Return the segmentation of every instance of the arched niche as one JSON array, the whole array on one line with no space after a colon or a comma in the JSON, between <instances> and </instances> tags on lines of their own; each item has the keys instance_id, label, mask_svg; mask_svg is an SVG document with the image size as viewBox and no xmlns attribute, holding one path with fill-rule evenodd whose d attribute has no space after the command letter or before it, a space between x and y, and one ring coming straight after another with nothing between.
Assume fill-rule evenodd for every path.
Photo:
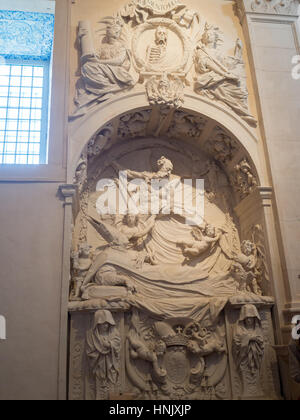
<instances>
[{"instance_id":1,"label":"arched niche","mask_svg":"<svg viewBox=\"0 0 300 420\"><path fill-rule=\"evenodd\" d=\"M108 124L119 120L123 115L144 110L149 108L149 103L144 91L135 91L130 94L122 95L97 106L84 116L79 119L71 120L69 132L69 154L68 181L71 183L82 152L87 143ZM228 108L221 104L204 97L200 97L190 93L185 95L185 103L182 110L193 115L197 115L201 116L207 120L207 125L202 139L209 137L215 126L218 125L224 128L244 149L246 154L253 163L261 185L267 186L269 183L264 164L260 156L260 152L256 130L252 128L238 116Z\"/></svg>"},{"instance_id":2,"label":"arched niche","mask_svg":"<svg viewBox=\"0 0 300 420\"><path fill-rule=\"evenodd\" d=\"M127 399L144 398L182 398L186 395L196 399L212 399L221 399L261 397L277 399L278 378L269 376L277 361L273 350L265 348L260 337L264 334L271 343L273 339L272 321L270 309L274 302L270 294L270 274L265 240L263 215L253 205L253 199L265 179L258 152L258 142L250 128L239 118L224 108L203 99L187 96L184 107L177 110L168 110L149 106L144 94L133 94L102 105L87 116L71 124L72 162L69 179L75 178L78 192L73 211L74 219L72 251L71 283L69 308L71 315L70 340L70 399L118 399L125 395ZM170 174L176 179L202 176L205 180L205 220L198 237L193 226L185 226L182 218L171 215L154 217L154 225L150 226L151 214L130 220L124 215L99 217L97 201L102 192L96 191L99 180L116 178L116 169L121 168L131 171L141 179L159 175L159 160L163 154L166 158ZM248 335L242 323L245 315L256 318L255 333L260 346L259 366L254 375L249 375L246 364L241 368L235 361L239 334ZM114 366L118 373L103 379L100 371L93 370L92 354L101 350L102 336L107 334L119 359ZM207 348L202 354L197 345L196 333L209 335ZM201 235L213 240L201 249ZM104 323L111 325L106 332L100 326ZM246 216L240 210L244 205L249 210ZM133 231L141 232L141 238L133 235ZM216 228L209 233L208 226Z\"/></svg>"}]
</instances>

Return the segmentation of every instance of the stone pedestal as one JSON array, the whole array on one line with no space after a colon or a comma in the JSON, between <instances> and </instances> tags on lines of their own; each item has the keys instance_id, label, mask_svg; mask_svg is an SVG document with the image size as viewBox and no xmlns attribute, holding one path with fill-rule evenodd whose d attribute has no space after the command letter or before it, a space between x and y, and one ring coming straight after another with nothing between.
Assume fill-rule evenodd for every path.
<instances>
[{"instance_id":1,"label":"stone pedestal","mask_svg":"<svg viewBox=\"0 0 300 420\"><path fill-rule=\"evenodd\" d=\"M189 318L155 319L148 313L129 306L120 301L111 302L107 301L98 302L98 309L93 301L88 308L88 302L73 302L70 308L70 355L69 400L98 400L179 399L211 400L250 399L281 399L276 353L273 347L274 341L271 314L273 303L272 298L251 297L244 295L238 295L228 299L217 317L211 308L206 314L194 319ZM95 330L95 319L104 313L110 313L115 323L108 334L112 343L117 341L120 345L114 356L109 351L102 354ZM244 325L243 315L257 317L255 327L249 331ZM107 377L106 367L118 370L115 379ZM94 356L91 360L90 336L94 337ZM215 298L206 300L207 305L212 308L216 303Z\"/></svg>"}]
</instances>

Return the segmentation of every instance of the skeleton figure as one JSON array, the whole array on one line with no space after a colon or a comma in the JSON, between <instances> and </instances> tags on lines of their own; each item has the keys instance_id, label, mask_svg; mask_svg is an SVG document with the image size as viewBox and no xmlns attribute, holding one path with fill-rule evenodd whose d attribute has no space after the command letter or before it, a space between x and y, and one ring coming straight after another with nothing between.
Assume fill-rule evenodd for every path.
<instances>
[{"instance_id":1,"label":"skeleton figure","mask_svg":"<svg viewBox=\"0 0 300 420\"><path fill-rule=\"evenodd\" d=\"M155 36L155 42L148 47L147 52L147 63L151 65L156 65L160 64L160 65L164 64L164 62L166 58L168 39L168 33L167 29L161 26L160 26L156 29Z\"/></svg>"}]
</instances>

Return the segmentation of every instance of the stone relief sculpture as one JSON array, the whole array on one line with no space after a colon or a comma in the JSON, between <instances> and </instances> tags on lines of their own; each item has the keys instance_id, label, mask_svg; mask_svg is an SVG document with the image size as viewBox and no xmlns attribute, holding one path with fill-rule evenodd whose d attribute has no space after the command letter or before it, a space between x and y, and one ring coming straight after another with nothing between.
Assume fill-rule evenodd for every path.
<instances>
[{"instance_id":1,"label":"stone relief sculpture","mask_svg":"<svg viewBox=\"0 0 300 420\"><path fill-rule=\"evenodd\" d=\"M252 5L251 3L252 10L260 12L268 12L272 11L278 14L283 14L295 12L299 6L299 4L298 0L252 0Z\"/></svg>"},{"instance_id":2,"label":"stone relief sculpture","mask_svg":"<svg viewBox=\"0 0 300 420\"><path fill-rule=\"evenodd\" d=\"M188 242L182 241L178 242L178 246L182 246L183 250L183 254L188 260L192 260L197 257L209 250L215 244L219 241L222 235L222 230L216 235L216 230L214 226L210 225L206 225L202 230L201 227L193 229L194 242Z\"/></svg>"},{"instance_id":3,"label":"stone relief sculpture","mask_svg":"<svg viewBox=\"0 0 300 420\"><path fill-rule=\"evenodd\" d=\"M109 124L104 128L95 136L89 141L87 148L87 153L89 158L97 156L103 151L106 149L110 142L113 134L114 130L111 124Z\"/></svg>"},{"instance_id":4,"label":"stone relief sculpture","mask_svg":"<svg viewBox=\"0 0 300 420\"><path fill-rule=\"evenodd\" d=\"M272 335L271 318L263 317L262 309L269 312L274 300L268 294L268 274L262 227L257 225L250 231L241 226L232 204L248 196L258 185L255 169L235 138L219 124L212 125L208 118L183 109L185 91L191 88L215 101L221 101L252 125L255 121L248 112L242 42L237 40L233 58L217 48L220 32L207 24L204 30L200 15L177 0L134 0L113 17L102 21L106 24L106 35L97 54L92 47L91 34L86 23L81 22L79 33L83 55L82 62L82 77L78 91L78 108L74 116L83 115L93 106L135 87L137 83L145 87L152 109L139 109L116 118L98 131L89 142L81 157L75 176L79 194L74 209L74 222L70 304L72 324L70 350L74 363L70 363L70 387L72 396L90 399L119 399L230 399L239 393L242 382L243 397L248 398L265 383L264 372L270 370L271 357L266 353L260 318L264 321L263 328ZM121 212L124 193L120 172L126 172L127 202ZM205 207L205 217L201 216L195 204L199 199ZM117 193L115 202L109 204L108 191ZM185 198L183 192L186 179L191 181ZM197 180L204 179L204 188L197 188ZM108 212L116 204L115 213Z\"/></svg>"},{"instance_id":5,"label":"stone relief sculpture","mask_svg":"<svg viewBox=\"0 0 300 420\"><path fill-rule=\"evenodd\" d=\"M146 61L148 65L153 66L159 66L163 67L166 63L166 59L168 40L168 30L162 26L158 26L155 32L155 39L153 43L147 47L147 52Z\"/></svg>"},{"instance_id":6,"label":"stone relief sculpture","mask_svg":"<svg viewBox=\"0 0 300 420\"><path fill-rule=\"evenodd\" d=\"M235 154L238 150L237 143L220 127L216 127L211 137L206 144L206 146L209 151L214 157L218 162L225 163L232 160Z\"/></svg>"},{"instance_id":7,"label":"stone relief sculpture","mask_svg":"<svg viewBox=\"0 0 300 420\"><path fill-rule=\"evenodd\" d=\"M260 371L265 349L264 340L261 325L261 319L259 313L254 305L244 305L240 312L239 323L236 329L233 340L233 352L236 364L242 380L243 386L243 397L250 397L258 394L259 380Z\"/></svg>"},{"instance_id":8,"label":"stone relief sculpture","mask_svg":"<svg viewBox=\"0 0 300 420\"><path fill-rule=\"evenodd\" d=\"M110 391L113 391L114 387L118 384L120 372L120 360L121 338L112 315L108 310L100 310L95 313L93 326L92 330L87 333L87 355L92 373L96 381L96 400L107 399Z\"/></svg>"},{"instance_id":9,"label":"stone relief sculpture","mask_svg":"<svg viewBox=\"0 0 300 420\"><path fill-rule=\"evenodd\" d=\"M156 144L161 144L156 158L152 157L153 151L139 138L140 158L129 152L126 141L122 143L127 163L130 155L139 166L125 167L121 158L116 158L115 147L106 153L105 164L97 163L97 167L102 168L100 173L88 181L89 191L93 191L92 183L97 182L110 173L116 189L116 194L120 193L120 182L118 175L120 171L126 171L128 182L139 181L133 184L129 197L127 214L104 217L102 195L96 194L93 206L93 214L87 209L88 214L84 217L89 229L93 229L94 243L99 242L98 248L93 247L92 262L81 284L81 298L85 300L102 297L108 293L125 296L144 305L153 299L153 306L157 305L156 297L162 293L170 297L177 294L186 295L186 287L203 296L214 296L217 290L222 295L239 292L262 296L266 279L263 261L265 257L260 246L244 241L241 247L237 228L233 221L227 196L230 187L227 180L223 178L219 167L209 159L202 158L186 148L184 161L175 142L156 140ZM212 215L206 220L199 218L191 204L184 207L176 191L182 191L184 177L194 179L204 177L205 183L204 199L209 209L219 215L216 220ZM154 199L151 188L152 182L158 182L160 192L155 201L150 203L157 209L154 215L146 215L143 211L149 209L150 201ZM200 193L192 188L189 194L195 198ZM161 187L161 180L169 183L166 190ZM168 195L173 189L175 195L169 203ZM149 299L140 299L145 292ZM186 221L193 222L195 226L189 226ZM74 270L73 279L79 277ZM140 193L142 202L138 199ZM141 207L136 207L137 201Z\"/></svg>"},{"instance_id":10,"label":"stone relief sculpture","mask_svg":"<svg viewBox=\"0 0 300 420\"><path fill-rule=\"evenodd\" d=\"M217 47L222 38L220 29L206 23L204 30L199 12L187 8L184 4L174 1L164 4L160 1L135 0L131 2L114 15L99 22L106 25L106 34L102 41L99 49L94 49L92 32L89 22L83 21L79 23L78 35L81 51L81 77L78 83L75 101L77 108L72 117L84 116L91 106L96 106L118 94L134 88L138 83L144 85L151 105L172 108L179 108L184 104L184 91L193 85L196 93L221 102L227 106L251 125L256 125L256 121L250 114L248 108L248 99L242 41L237 39L234 56L228 56L224 50L219 51ZM193 84L193 58L196 77Z\"/></svg>"},{"instance_id":11,"label":"stone relief sculpture","mask_svg":"<svg viewBox=\"0 0 300 420\"><path fill-rule=\"evenodd\" d=\"M264 349L256 305L270 305L272 298L266 296L268 289L268 274L261 226L254 226L244 241L240 241L240 228L231 206L233 189L220 164L190 144L182 148L182 142L173 138L143 138L127 139L120 136L118 142L98 155L88 157L84 172L81 196L85 201L85 213L80 213L75 222L74 257L72 273L71 308L79 312L98 311L102 314L89 332L85 343L92 374L87 385L92 396L94 387L100 400L126 392L131 399L230 399L230 365L228 361L230 351L236 362L239 381L243 383L243 398L249 398L252 388L260 389ZM112 179L118 198L121 190L120 171L126 171L129 193L125 214L105 214L106 191L98 187L103 180ZM201 192L206 210L205 219L190 226L193 207L185 208L176 193L184 184L186 178L193 180L189 196L195 199L198 193L195 180L204 177L204 191ZM110 311L123 319L119 332L106 313L108 326L102 332L103 311ZM179 110L177 118L185 123L192 134L196 133L199 122ZM235 330L236 321L226 320L225 311L236 312L230 305L244 306ZM103 364L114 364L113 375L104 375ZM151 203L158 210L152 215L143 213L142 209L148 208ZM84 241L80 234L83 217L87 225ZM158 185L158 193L152 198L151 188L153 183ZM168 202L165 184L174 192ZM112 335L116 351L106 345ZM118 349L123 355L122 359L112 358ZM136 120L137 116L132 115L127 120ZM234 330L234 334L229 333L229 324ZM105 357L103 347L109 347ZM123 345L118 347L121 336ZM108 340L101 341L103 334ZM114 137L118 130L114 127Z\"/></svg>"},{"instance_id":12,"label":"stone relief sculpture","mask_svg":"<svg viewBox=\"0 0 300 420\"><path fill-rule=\"evenodd\" d=\"M179 78L175 77L168 77L166 73L164 73L163 76L153 76L146 84L146 89L150 105L163 106L169 108L173 108L178 109L183 105L184 101L184 84Z\"/></svg>"},{"instance_id":13,"label":"stone relief sculpture","mask_svg":"<svg viewBox=\"0 0 300 420\"><path fill-rule=\"evenodd\" d=\"M94 50L89 25L87 22L81 22L79 26L79 37L82 51L81 60L81 70L82 76L78 84L77 95L75 102L78 108L73 117L84 115L87 111L89 106L97 102L102 102L110 98L114 93L123 91L134 86L135 83L133 78L129 72L131 64L130 54L122 42L121 37L122 28L123 24L121 20L113 18L100 22L106 24L106 35L102 42L99 52Z\"/></svg>"},{"instance_id":14,"label":"stone relief sculpture","mask_svg":"<svg viewBox=\"0 0 300 420\"><path fill-rule=\"evenodd\" d=\"M130 379L137 389L136 391L140 398L165 399L172 396L178 399L192 398L199 399L207 397L210 392L209 399L218 399L218 386L223 379L227 365L226 360L226 349L222 327L216 328L212 326L210 330L201 327L200 323L185 320L179 325L174 324L173 320L155 322L154 320L145 319L138 311L134 311L131 320L131 324L127 339L126 356L126 367ZM211 368L211 361L214 357L214 353L218 354L214 361L218 363L220 371L218 375Z\"/></svg>"},{"instance_id":15,"label":"stone relief sculpture","mask_svg":"<svg viewBox=\"0 0 300 420\"><path fill-rule=\"evenodd\" d=\"M145 136L146 134L147 125L149 121L151 112L150 110L141 110L141 111L121 117L119 126L118 131L118 137L125 139Z\"/></svg>"},{"instance_id":16,"label":"stone relief sculpture","mask_svg":"<svg viewBox=\"0 0 300 420\"><path fill-rule=\"evenodd\" d=\"M198 116L192 115L188 115L184 112L177 110L175 112L167 134L168 137L179 138L183 136L187 136L193 138L199 138L202 133L206 123L206 119Z\"/></svg>"},{"instance_id":17,"label":"stone relief sculpture","mask_svg":"<svg viewBox=\"0 0 300 420\"><path fill-rule=\"evenodd\" d=\"M269 278L266 262L266 256L265 247L263 241L263 228L259 225L255 225L252 230L251 240L245 240L242 242L241 249L242 253L234 256L235 261L232 267L233 271L239 282L241 291L251 292L259 296L263 295L263 289L268 290L269 286L268 282Z\"/></svg>"},{"instance_id":18,"label":"stone relief sculpture","mask_svg":"<svg viewBox=\"0 0 300 420\"><path fill-rule=\"evenodd\" d=\"M218 100L224 103L251 125L256 125L256 120L249 114L247 102L248 94L241 85L241 79L226 67L226 61L223 55L218 56L217 46L220 41L220 36L219 29L207 24L206 24L204 33L201 39L201 43L197 46L194 59L196 72L195 87L196 92ZM238 62L240 59L240 50L236 48L237 58Z\"/></svg>"},{"instance_id":19,"label":"stone relief sculpture","mask_svg":"<svg viewBox=\"0 0 300 420\"><path fill-rule=\"evenodd\" d=\"M73 271L74 275L73 280L73 293L71 296L71 300L75 300L80 299L81 294L80 290L83 284L86 275L92 264L91 256L90 255L91 247L87 244L83 244L79 246L79 251L73 254L72 258L73 262Z\"/></svg>"},{"instance_id":20,"label":"stone relief sculpture","mask_svg":"<svg viewBox=\"0 0 300 420\"><path fill-rule=\"evenodd\" d=\"M252 168L247 159L242 159L240 163L235 166L234 171L235 171L232 177L232 182L235 189L241 198L244 198L250 194L256 189L257 185L257 181L252 169Z\"/></svg>"}]
</instances>

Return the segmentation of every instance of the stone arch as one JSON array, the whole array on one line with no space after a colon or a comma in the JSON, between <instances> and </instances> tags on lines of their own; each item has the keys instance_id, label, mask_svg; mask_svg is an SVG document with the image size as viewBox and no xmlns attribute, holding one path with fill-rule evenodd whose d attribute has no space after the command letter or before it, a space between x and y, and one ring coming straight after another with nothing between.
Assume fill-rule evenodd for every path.
<instances>
[{"instance_id":1,"label":"stone arch","mask_svg":"<svg viewBox=\"0 0 300 420\"><path fill-rule=\"evenodd\" d=\"M228 166L227 171L232 171L234 164L238 163L239 159L247 158L252 165L259 185L267 186L269 184L265 168L260 157L259 150L258 141L255 130L250 128L243 120L230 110L221 104L212 101L206 98L202 98L193 94L188 94L185 99L185 103L182 109L183 112L197 116L206 119L206 124L201 135L201 137L196 140L202 143L212 135L215 128L220 127L237 145L240 151L232 160L232 164ZM119 119L125 115L147 109L151 109L144 92L134 92L111 100L97 107L87 115L78 120L72 121L70 125L70 136L68 182L72 182L82 152L92 138L99 133L109 124L118 124Z\"/></svg>"}]
</instances>

